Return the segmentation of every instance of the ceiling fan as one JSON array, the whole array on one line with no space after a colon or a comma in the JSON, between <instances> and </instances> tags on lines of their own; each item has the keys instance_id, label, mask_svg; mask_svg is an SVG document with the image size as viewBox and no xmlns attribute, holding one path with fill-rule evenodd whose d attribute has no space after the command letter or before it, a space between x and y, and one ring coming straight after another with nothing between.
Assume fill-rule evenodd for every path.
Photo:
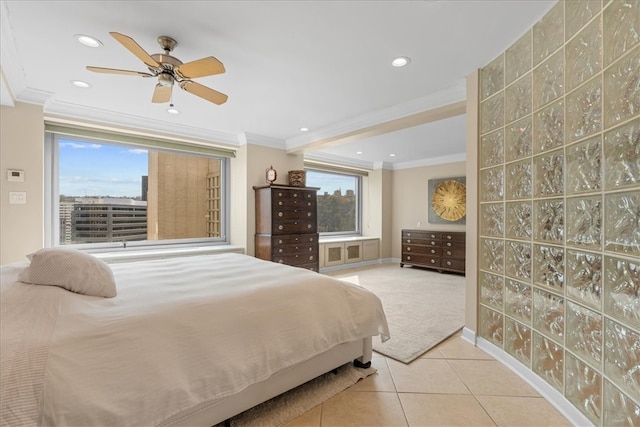
<instances>
[{"instance_id":1,"label":"ceiling fan","mask_svg":"<svg viewBox=\"0 0 640 427\"><path fill-rule=\"evenodd\" d=\"M148 68L149 72L144 72L88 66L87 70L100 73L131 75L146 77L157 77L158 79L152 98L152 103L162 103L171 101L173 83L178 83L181 89L219 105L227 102L228 96L222 93L191 80L194 78L224 73L225 69L223 64L217 59L211 56L185 63L168 54L179 44L173 38L166 36L161 36L156 39L165 52L150 55L130 37L116 32L109 32L113 37L143 62Z\"/></svg>"}]
</instances>

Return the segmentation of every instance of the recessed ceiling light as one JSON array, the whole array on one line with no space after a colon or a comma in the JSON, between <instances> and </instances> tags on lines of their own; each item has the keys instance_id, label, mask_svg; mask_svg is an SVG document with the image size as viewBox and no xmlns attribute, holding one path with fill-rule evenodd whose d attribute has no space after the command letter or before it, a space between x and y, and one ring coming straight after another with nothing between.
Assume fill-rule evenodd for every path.
<instances>
[{"instance_id":1,"label":"recessed ceiling light","mask_svg":"<svg viewBox=\"0 0 640 427\"><path fill-rule=\"evenodd\" d=\"M394 157L397 155L395 154L389 154L390 157Z\"/></svg>"},{"instance_id":2,"label":"recessed ceiling light","mask_svg":"<svg viewBox=\"0 0 640 427\"><path fill-rule=\"evenodd\" d=\"M357 151L356 154L360 154L359 155L364 153L361 151Z\"/></svg>"},{"instance_id":3,"label":"recessed ceiling light","mask_svg":"<svg viewBox=\"0 0 640 427\"><path fill-rule=\"evenodd\" d=\"M302 132L306 132L309 131L309 128L305 127L301 127L299 130Z\"/></svg>"},{"instance_id":4,"label":"recessed ceiling light","mask_svg":"<svg viewBox=\"0 0 640 427\"><path fill-rule=\"evenodd\" d=\"M180 111L172 107L168 109L167 108L167 112L170 114L171 114L175 115L180 114Z\"/></svg>"},{"instance_id":5,"label":"recessed ceiling light","mask_svg":"<svg viewBox=\"0 0 640 427\"><path fill-rule=\"evenodd\" d=\"M410 63L411 62L410 58L406 57L397 57L399 58L395 58L392 62L392 66L397 67L403 67Z\"/></svg>"},{"instance_id":6,"label":"recessed ceiling light","mask_svg":"<svg viewBox=\"0 0 640 427\"><path fill-rule=\"evenodd\" d=\"M70 83L77 87L82 88L88 88L92 86L88 83L83 81L78 80L74 80Z\"/></svg>"},{"instance_id":7,"label":"recessed ceiling light","mask_svg":"<svg viewBox=\"0 0 640 427\"><path fill-rule=\"evenodd\" d=\"M102 46L103 44L101 41L93 37L87 35L81 34L77 34L73 36L75 37L77 41L85 46L95 48Z\"/></svg>"}]
</instances>

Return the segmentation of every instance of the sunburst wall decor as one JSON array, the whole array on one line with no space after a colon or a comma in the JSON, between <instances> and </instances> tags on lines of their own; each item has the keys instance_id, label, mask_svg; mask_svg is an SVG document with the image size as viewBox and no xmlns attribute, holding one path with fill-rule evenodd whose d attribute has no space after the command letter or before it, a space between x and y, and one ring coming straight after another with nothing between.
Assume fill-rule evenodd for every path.
<instances>
[{"instance_id":1,"label":"sunburst wall decor","mask_svg":"<svg viewBox=\"0 0 640 427\"><path fill-rule=\"evenodd\" d=\"M429 223L466 224L466 177L454 177L456 178L432 179L428 180L429 213L428 217Z\"/></svg>"}]
</instances>

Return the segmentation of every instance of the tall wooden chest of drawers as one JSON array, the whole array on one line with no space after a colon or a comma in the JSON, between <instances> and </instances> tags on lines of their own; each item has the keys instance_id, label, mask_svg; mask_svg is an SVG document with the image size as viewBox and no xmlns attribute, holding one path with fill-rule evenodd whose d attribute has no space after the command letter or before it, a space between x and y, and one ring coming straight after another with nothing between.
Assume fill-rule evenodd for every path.
<instances>
[{"instance_id":1,"label":"tall wooden chest of drawers","mask_svg":"<svg viewBox=\"0 0 640 427\"><path fill-rule=\"evenodd\" d=\"M299 187L273 184L268 186L253 187L255 191L256 232L255 237L255 256L259 258L293 266L305 268L315 271L319 271L319 248L317 226L317 188L311 187Z\"/></svg>"},{"instance_id":2,"label":"tall wooden chest of drawers","mask_svg":"<svg viewBox=\"0 0 640 427\"><path fill-rule=\"evenodd\" d=\"M402 229L402 255L401 268L405 265L435 269L440 272L447 271L465 273L465 232L432 231L424 230Z\"/></svg>"}]
</instances>

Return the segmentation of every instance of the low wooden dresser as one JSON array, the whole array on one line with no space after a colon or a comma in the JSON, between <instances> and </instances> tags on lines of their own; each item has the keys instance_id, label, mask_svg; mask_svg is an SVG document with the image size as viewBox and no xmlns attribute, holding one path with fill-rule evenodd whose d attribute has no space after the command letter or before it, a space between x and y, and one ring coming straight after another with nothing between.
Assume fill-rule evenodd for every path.
<instances>
[{"instance_id":1,"label":"low wooden dresser","mask_svg":"<svg viewBox=\"0 0 640 427\"><path fill-rule=\"evenodd\" d=\"M267 186L253 187L255 191L256 232L255 237L255 256L259 258L293 266L319 271L319 242L317 228L317 187L300 187L272 184Z\"/></svg>"},{"instance_id":2,"label":"low wooden dresser","mask_svg":"<svg viewBox=\"0 0 640 427\"><path fill-rule=\"evenodd\" d=\"M417 229L402 229L402 256L400 266L408 265L434 269L440 272L447 271L461 273L465 274L465 232L432 231Z\"/></svg>"}]
</instances>

